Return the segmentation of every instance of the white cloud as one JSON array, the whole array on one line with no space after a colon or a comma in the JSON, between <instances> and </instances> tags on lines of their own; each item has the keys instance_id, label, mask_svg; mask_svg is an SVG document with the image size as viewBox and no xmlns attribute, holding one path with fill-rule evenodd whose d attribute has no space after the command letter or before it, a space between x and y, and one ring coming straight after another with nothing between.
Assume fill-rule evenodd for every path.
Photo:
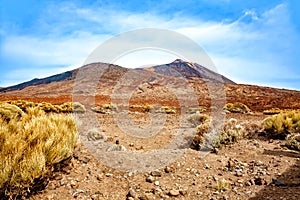
<instances>
[{"instance_id":1,"label":"white cloud","mask_svg":"<svg viewBox=\"0 0 300 200\"><path fill-rule=\"evenodd\" d=\"M235 80L241 80L238 82L255 81L260 82L279 78L283 76L287 78L293 76L293 68L287 69L286 65L293 62L293 60L289 60L294 49L295 34L290 26L288 10L286 4L281 4L270 10L263 13L258 13L254 10L246 10L242 16L234 21L229 23L212 21L206 22L196 18L185 18L181 16L174 15L175 17L169 19L152 13L140 13L118 12L101 8L91 9L74 7L74 4L67 4L60 8L59 12L62 22L56 26L54 32L72 27L72 23L65 23L65 19L64 15L71 15L77 20L80 28L84 28L84 31L77 30L70 35L63 34L56 37L48 37L28 35L27 36L17 35L11 35L6 37L0 50L8 57L24 58L30 63L37 65L59 65L74 66L84 62L85 58L100 44L110 37L117 33L138 28L152 27L173 30L188 36L202 46L212 58L220 72ZM150 64L149 56L144 60L140 53L134 60L134 56L120 59L116 64L138 66L143 65L145 60ZM157 64L166 60L160 56L153 54L154 58L153 63ZM42 25L48 25L42 19ZM130 57L133 61L128 62Z\"/></svg>"}]
</instances>

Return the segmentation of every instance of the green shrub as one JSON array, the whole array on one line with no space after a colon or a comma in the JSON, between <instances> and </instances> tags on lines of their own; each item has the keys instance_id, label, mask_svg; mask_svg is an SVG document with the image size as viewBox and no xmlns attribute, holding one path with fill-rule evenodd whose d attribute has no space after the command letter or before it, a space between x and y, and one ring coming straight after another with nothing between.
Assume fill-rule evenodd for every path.
<instances>
[{"instance_id":1,"label":"green shrub","mask_svg":"<svg viewBox=\"0 0 300 200\"><path fill-rule=\"evenodd\" d=\"M295 133L300 133L300 112L298 111L290 111L288 112L282 113L271 116L265 119L262 123L262 125L266 133L267 133L272 137L284 139L288 134Z\"/></svg>"},{"instance_id":2,"label":"green shrub","mask_svg":"<svg viewBox=\"0 0 300 200\"><path fill-rule=\"evenodd\" d=\"M252 112L245 104L238 102L234 102L236 103L228 103L224 106L224 110L228 112L235 113L250 114L252 114Z\"/></svg>"}]
</instances>

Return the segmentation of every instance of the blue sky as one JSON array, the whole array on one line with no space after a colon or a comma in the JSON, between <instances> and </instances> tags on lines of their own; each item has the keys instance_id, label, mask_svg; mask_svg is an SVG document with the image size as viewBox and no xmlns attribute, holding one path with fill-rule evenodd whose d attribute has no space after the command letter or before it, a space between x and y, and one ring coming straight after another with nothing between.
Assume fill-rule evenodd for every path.
<instances>
[{"instance_id":1,"label":"blue sky","mask_svg":"<svg viewBox=\"0 0 300 200\"><path fill-rule=\"evenodd\" d=\"M254 0L250 1L236 0L213 0L183 1L176 0L162 1L108 1L76 0L70 1L46 0L42 1L34 0L0 0L0 64L1 68L0 81L0 87L11 85L38 77L43 77L61 72L81 66L89 54L104 41L120 33L140 28L162 28L175 31L185 35L195 41L204 49L214 62L219 72L238 83L252 84L300 90L300 0ZM156 64L170 62L172 57L153 54L145 58L131 56L130 62L121 59L116 63L131 66L146 65L145 61Z\"/></svg>"}]
</instances>

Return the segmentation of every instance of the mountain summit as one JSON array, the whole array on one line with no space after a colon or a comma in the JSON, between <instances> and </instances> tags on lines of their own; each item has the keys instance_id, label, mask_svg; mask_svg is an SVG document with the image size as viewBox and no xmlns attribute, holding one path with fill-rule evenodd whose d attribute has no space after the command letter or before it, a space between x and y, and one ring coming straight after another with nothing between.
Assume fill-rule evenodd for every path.
<instances>
[{"instance_id":1,"label":"mountain summit","mask_svg":"<svg viewBox=\"0 0 300 200\"><path fill-rule=\"evenodd\" d=\"M189 79L193 79L198 78L203 79L207 81L218 83L235 84L235 82L199 64L190 62L184 61L180 59L176 59L176 60L168 64L159 65L144 69L151 71L168 76L183 77Z\"/></svg>"}]
</instances>

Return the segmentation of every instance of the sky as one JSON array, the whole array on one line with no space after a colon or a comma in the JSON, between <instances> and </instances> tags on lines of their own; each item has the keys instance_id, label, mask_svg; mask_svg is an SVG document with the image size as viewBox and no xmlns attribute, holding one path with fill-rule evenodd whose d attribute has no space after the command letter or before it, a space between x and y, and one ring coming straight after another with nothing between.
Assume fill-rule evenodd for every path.
<instances>
[{"instance_id":1,"label":"sky","mask_svg":"<svg viewBox=\"0 0 300 200\"><path fill-rule=\"evenodd\" d=\"M122 1L109 0L96 1L88 0L22 0L0 0L0 87L9 86L36 78L40 78L59 73L82 66L85 60L94 49L110 38L128 31L144 28L157 28L171 30L189 37L205 50L214 63L219 73L238 83L300 90L300 0L253 0L249 1L237 0L213 0L181 1L177 0L157 1ZM175 55L152 51L138 52L127 55L114 62L125 67L135 67L153 64L160 64L172 62L176 57Z\"/></svg>"}]
</instances>

